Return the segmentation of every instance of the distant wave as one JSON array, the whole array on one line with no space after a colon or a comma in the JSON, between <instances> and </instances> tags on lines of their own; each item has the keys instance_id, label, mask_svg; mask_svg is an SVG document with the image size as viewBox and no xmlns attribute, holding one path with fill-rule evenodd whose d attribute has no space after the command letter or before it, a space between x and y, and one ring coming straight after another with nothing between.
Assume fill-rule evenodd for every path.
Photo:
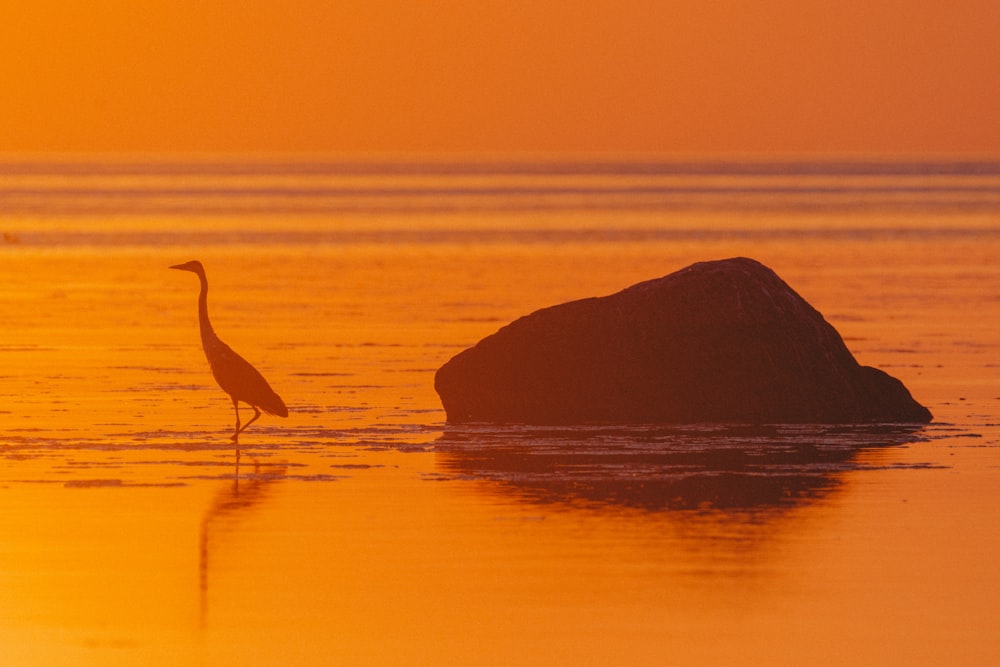
<instances>
[{"instance_id":1,"label":"distant wave","mask_svg":"<svg viewBox=\"0 0 1000 667\"><path fill-rule=\"evenodd\" d=\"M0 160L0 176L49 175L77 176L146 175L429 175L711 175L778 176L814 175L860 176L1000 176L1000 160L822 160L710 160L694 161L672 160L457 160L307 160L224 160L210 161L131 160L117 159L101 161L73 160Z\"/></svg>"},{"instance_id":2,"label":"distant wave","mask_svg":"<svg viewBox=\"0 0 1000 667\"><path fill-rule=\"evenodd\" d=\"M164 215L336 215L392 213L444 214L469 212L572 211L782 211L792 212L859 211L915 211L1000 212L1000 161L785 161L646 162L642 161L520 162L185 162L131 161L77 162L42 161L38 162L0 162L0 215L42 217Z\"/></svg>"},{"instance_id":3,"label":"distant wave","mask_svg":"<svg viewBox=\"0 0 1000 667\"><path fill-rule=\"evenodd\" d=\"M480 245L501 244L527 245L573 243L626 243L740 241L747 242L780 241L821 241L868 242L881 240L927 242L960 239L997 241L1000 237L1000 228L959 227L925 228L903 227L796 228L726 229L571 228L563 229L453 229L397 228L376 230L323 228L319 227L284 229L280 223L253 229L213 228L179 230L149 229L92 230L85 227L29 230L18 235L18 244L31 247L186 246L292 246L392 244L421 245L450 244Z\"/></svg>"}]
</instances>

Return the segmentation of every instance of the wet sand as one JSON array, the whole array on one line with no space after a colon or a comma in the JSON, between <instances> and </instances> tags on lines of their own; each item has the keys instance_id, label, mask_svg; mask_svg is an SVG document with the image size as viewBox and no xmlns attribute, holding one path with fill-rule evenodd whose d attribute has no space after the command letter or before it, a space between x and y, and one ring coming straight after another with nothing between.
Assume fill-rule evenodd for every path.
<instances>
[{"instance_id":1,"label":"wet sand","mask_svg":"<svg viewBox=\"0 0 1000 667\"><path fill-rule=\"evenodd\" d=\"M55 246L22 241L2 247L0 371L0 651L8 664L990 664L1000 659L1000 642L994 630L998 588L995 491L1000 485L1000 389L997 384L1000 236L984 233L887 233L863 236L713 235L680 239L473 240L463 238L268 243L176 238ZM449 429L433 388L433 372L452 355L521 314L565 300L608 293L699 261L737 255L751 256L770 266L838 328L858 360L897 375L936 416L928 427L818 428ZM239 463L229 438L233 408L209 374L197 333L197 279L165 267L197 257L208 269L210 313L218 335L260 369L290 408L287 420L265 415L241 437Z\"/></svg>"}]
</instances>

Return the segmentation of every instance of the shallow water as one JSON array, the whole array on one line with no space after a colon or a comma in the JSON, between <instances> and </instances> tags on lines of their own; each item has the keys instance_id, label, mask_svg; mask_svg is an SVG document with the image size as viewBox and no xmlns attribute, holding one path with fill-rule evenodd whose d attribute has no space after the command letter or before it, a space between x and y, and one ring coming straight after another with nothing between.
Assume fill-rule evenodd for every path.
<instances>
[{"instance_id":1,"label":"shallow water","mask_svg":"<svg viewBox=\"0 0 1000 667\"><path fill-rule=\"evenodd\" d=\"M6 166L2 256L0 371L0 650L6 664L993 664L998 660L995 490L1000 482L998 194L996 170L869 173L857 167L789 175L771 170L561 170L387 170L223 169L48 167ZM451 356L521 314L573 298L606 294L700 260L751 255L774 269L837 328L860 361L897 375L936 418L929 426L810 427L448 427L433 388L433 372ZM239 458L228 437L234 421L229 400L212 382L197 335L197 279L165 267L195 257L205 263L210 284L209 307L216 333L259 368L290 407L289 419L264 416L241 437Z\"/></svg>"}]
</instances>

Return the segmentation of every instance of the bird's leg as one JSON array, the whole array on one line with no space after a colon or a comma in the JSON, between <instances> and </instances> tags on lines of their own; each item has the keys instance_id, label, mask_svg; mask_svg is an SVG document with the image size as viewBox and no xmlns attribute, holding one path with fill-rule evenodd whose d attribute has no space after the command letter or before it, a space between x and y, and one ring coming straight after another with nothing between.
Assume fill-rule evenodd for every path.
<instances>
[{"instance_id":1,"label":"bird's leg","mask_svg":"<svg viewBox=\"0 0 1000 667\"><path fill-rule=\"evenodd\" d=\"M241 431L241 423L238 406L238 400L234 398L232 399L236 416L236 420L235 431L231 438L232 441L236 442Z\"/></svg>"},{"instance_id":2,"label":"bird's leg","mask_svg":"<svg viewBox=\"0 0 1000 667\"><path fill-rule=\"evenodd\" d=\"M247 428L249 426L260 417L261 413L259 409L255 406L251 406L254 410L254 416L241 427L237 430L237 435Z\"/></svg>"}]
</instances>

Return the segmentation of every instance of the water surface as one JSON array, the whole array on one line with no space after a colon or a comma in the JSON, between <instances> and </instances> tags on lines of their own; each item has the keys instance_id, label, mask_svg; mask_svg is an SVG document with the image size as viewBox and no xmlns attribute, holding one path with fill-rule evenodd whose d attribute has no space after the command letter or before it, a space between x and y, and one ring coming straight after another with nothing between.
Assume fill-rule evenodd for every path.
<instances>
[{"instance_id":1,"label":"water surface","mask_svg":"<svg viewBox=\"0 0 1000 667\"><path fill-rule=\"evenodd\" d=\"M3 335L0 350L0 651L7 664L993 664L1000 658L996 619L1000 418L997 329L1000 322L1000 168L991 163L221 163L5 163L0 170ZM433 388L433 372L451 356L521 314L570 299L606 294L701 260L750 255L773 268L839 330L858 360L897 375L936 416L931 425L812 426L449 427ZM241 437L239 459L228 438L234 420L229 399L212 382L197 335L197 280L165 267L197 257L208 269L211 316L218 335L257 366L290 406L289 419L264 416Z\"/></svg>"}]
</instances>

